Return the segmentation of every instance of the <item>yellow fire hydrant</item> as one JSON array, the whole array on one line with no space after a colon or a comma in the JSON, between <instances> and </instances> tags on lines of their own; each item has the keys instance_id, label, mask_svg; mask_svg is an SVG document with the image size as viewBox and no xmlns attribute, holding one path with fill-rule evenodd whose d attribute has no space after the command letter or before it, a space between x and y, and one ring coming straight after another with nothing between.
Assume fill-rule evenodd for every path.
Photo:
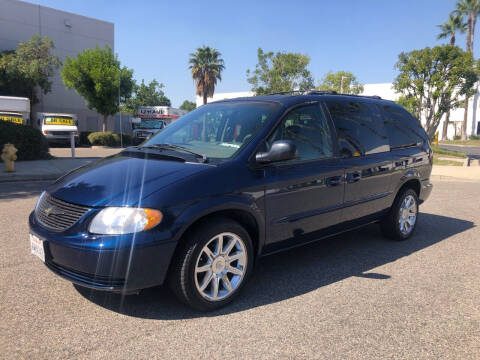
<instances>
[{"instance_id":1,"label":"yellow fire hydrant","mask_svg":"<svg viewBox=\"0 0 480 360\"><path fill-rule=\"evenodd\" d=\"M17 158L16 152L17 154L18 149L16 149L14 145L10 143L6 143L3 148L1 157L5 164L5 172L14 172L14 162Z\"/></svg>"}]
</instances>

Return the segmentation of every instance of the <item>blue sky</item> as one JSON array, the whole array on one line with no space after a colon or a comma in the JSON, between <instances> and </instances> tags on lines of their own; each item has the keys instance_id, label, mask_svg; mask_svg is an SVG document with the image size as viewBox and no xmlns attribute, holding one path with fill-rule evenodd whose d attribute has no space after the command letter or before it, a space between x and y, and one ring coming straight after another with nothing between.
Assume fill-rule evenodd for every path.
<instances>
[{"instance_id":1,"label":"blue sky","mask_svg":"<svg viewBox=\"0 0 480 360\"><path fill-rule=\"evenodd\" d=\"M311 57L310 68L317 82L328 71L346 70L354 73L361 83L391 82L396 74L393 67L400 52L441 44L436 38L438 31L437 25L447 20L449 12L455 7L455 0L347 0L277 1L247 0L236 1L130 0L83 0L79 1L51 0L32 0L31 2L112 22L115 24L115 49L122 64L134 69L134 77L140 81L143 77L147 82L154 78L164 84L166 94L177 108L185 99L194 100L194 85L187 67L189 54L196 48L205 44L215 47L222 53L226 66L222 80L217 87L216 92L245 91L251 89L246 79L246 70L255 68L257 48L261 47L266 51L287 51L304 53ZM465 36L458 36L458 44L464 47Z\"/></svg>"}]
</instances>

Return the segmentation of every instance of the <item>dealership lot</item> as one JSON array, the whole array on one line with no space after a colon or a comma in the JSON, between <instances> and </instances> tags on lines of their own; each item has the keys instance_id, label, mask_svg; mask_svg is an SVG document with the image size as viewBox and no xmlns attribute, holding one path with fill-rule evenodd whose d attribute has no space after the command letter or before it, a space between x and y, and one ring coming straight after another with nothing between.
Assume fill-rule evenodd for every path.
<instances>
[{"instance_id":1,"label":"dealership lot","mask_svg":"<svg viewBox=\"0 0 480 360\"><path fill-rule=\"evenodd\" d=\"M422 206L417 233L410 241L401 243L386 241L380 235L377 226L372 226L298 249L271 256L263 260L239 299L229 307L210 314L197 313L179 304L168 290L162 287L148 290L136 296L121 297L78 288L52 274L29 251L27 217L46 182L0 183L0 218L2 250L0 254L0 358L201 358L441 358L476 359L480 357L480 239L478 202L479 182L434 180L434 190L429 200Z\"/></svg>"}]
</instances>

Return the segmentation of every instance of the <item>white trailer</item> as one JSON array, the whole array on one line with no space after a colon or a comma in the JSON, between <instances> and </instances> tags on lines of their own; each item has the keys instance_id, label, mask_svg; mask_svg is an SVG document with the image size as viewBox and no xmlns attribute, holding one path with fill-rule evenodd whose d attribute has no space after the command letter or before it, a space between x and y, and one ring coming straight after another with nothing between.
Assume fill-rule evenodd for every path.
<instances>
[{"instance_id":1,"label":"white trailer","mask_svg":"<svg viewBox=\"0 0 480 360\"><path fill-rule=\"evenodd\" d=\"M4 96L0 96L0 121L6 121L18 124L28 124L30 117L30 101L28 98L18 97Z\"/></svg>"}]
</instances>

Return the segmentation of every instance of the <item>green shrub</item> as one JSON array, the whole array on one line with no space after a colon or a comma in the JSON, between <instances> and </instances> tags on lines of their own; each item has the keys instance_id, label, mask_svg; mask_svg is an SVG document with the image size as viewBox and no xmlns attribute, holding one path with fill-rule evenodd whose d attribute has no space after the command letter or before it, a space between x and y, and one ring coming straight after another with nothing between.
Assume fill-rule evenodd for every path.
<instances>
[{"instance_id":1,"label":"green shrub","mask_svg":"<svg viewBox=\"0 0 480 360\"><path fill-rule=\"evenodd\" d=\"M123 146L128 146L132 144L132 138L131 136L127 134L123 134L122 137L123 142ZM118 146L121 144L120 135L121 134L113 134L113 135Z\"/></svg>"},{"instance_id":2,"label":"green shrub","mask_svg":"<svg viewBox=\"0 0 480 360\"><path fill-rule=\"evenodd\" d=\"M109 132L93 132L88 135L88 140L91 145L112 146L120 146L121 142L120 138L120 134ZM123 145L126 146L130 145L132 142L132 136L124 134L123 137Z\"/></svg>"},{"instance_id":3,"label":"green shrub","mask_svg":"<svg viewBox=\"0 0 480 360\"><path fill-rule=\"evenodd\" d=\"M460 140L461 138L461 136L457 135L456 134L453 138L453 140Z\"/></svg>"},{"instance_id":4,"label":"green shrub","mask_svg":"<svg viewBox=\"0 0 480 360\"><path fill-rule=\"evenodd\" d=\"M115 135L111 132L94 132L88 135L88 139L91 145L111 146L115 146L117 145Z\"/></svg>"},{"instance_id":5,"label":"green shrub","mask_svg":"<svg viewBox=\"0 0 480 360\"><path fill-rule=\"evenodd\" d=\"M480 136L478 135L471 135L469 138L469 140L480 140Z\"/></svg>"},{"instance_id":6,"label":"green shrub","mask_svg":"<svg viewBox=\"0 0 480 360\"><path fill-rule=\"evenodd\" d=\"M18 150L17 154L18 160L29 160L48 159L52 157L49 153L49 148L47 140L39 130L27 125L20 125L2 121L0 121L0 152L5 143L12 143Z\"/></svg>"}]
</instances>

